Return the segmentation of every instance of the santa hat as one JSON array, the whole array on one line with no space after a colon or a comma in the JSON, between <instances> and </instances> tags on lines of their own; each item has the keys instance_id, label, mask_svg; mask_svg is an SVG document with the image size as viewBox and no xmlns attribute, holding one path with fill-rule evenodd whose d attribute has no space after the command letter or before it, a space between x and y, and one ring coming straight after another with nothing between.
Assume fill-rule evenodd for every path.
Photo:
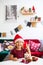
<instances>
[{"instance_id":1,"label":"santa hat","mask_svg":"<svg viewBox=\"0 0 43 65\"><path fill-rule=\"evenodd\" d=\"M24 42L23 38L18 34L14 37L14 43L15 43L20 40L20 41Z\"/></svg>"}]
</instances>

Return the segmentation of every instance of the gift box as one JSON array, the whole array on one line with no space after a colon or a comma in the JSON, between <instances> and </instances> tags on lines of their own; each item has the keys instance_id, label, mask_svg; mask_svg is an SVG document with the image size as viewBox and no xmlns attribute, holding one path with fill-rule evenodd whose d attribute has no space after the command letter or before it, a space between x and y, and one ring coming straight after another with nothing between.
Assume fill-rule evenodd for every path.
<instances>
[{"instance_id":1,"label":"gift box","mask_svg":"<svg viewBox=\"0 0 43 65\"><path fill-rule=\"evenodd\" d=\"M31 22L32 26L32 27L36 27L36 23L38 22Z\"/></svg>"},{"instance_id":2,"label":"gift box","mask_svg":"<svg viewBox=\"0 0 43 65\"><path fill-rule=\"evenodd\" d=\"M4 32L2 33L1 34L2 37L6 37L6 32Z\"/></svg>"}]
</instances>

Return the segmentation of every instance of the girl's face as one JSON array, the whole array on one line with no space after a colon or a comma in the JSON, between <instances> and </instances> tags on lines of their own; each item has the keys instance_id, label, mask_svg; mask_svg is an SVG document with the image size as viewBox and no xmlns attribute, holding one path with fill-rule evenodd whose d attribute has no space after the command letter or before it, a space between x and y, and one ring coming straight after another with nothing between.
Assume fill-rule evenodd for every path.
<instances>
[{"instance_id":1,"label":"girl's face","mask_svg":"<svg viewBox=\"0 0 43 65\"><path fill-rule=\"evenodd\" d=\"M16 47L20 49L22 48L23 44L23 42L21 41L17 41L15 44Z\"/></svg>"}]
</instances>

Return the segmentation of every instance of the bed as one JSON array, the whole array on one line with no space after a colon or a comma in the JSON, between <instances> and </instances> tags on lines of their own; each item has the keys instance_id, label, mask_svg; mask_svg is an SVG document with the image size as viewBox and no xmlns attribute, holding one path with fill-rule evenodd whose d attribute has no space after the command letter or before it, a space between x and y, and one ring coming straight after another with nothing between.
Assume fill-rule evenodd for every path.
<instances>
[{"instance_id":1,"label":"bed","mask_svg":"<svg viewBox=\"0 0 43 65\"><path fill-rule=\"evenodd\" d=\"M11 60L0 62L0 65L9 65L7 64L12 65L43 65L43 59L42 58L38 58L38 60L37 61L33 61L27 64L21 62L22 59L18 59L18 61L13 61Z\"/></svg>"}]
</instances>

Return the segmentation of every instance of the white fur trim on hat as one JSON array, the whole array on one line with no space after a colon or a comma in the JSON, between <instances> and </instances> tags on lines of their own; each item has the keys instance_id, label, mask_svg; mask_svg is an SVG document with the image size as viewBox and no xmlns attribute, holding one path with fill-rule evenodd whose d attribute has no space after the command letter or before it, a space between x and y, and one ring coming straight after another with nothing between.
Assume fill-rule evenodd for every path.
<instances>
[{"instance_id":1,"label":"white fur trim on hat","mask_svg":"<svg viewBox=\"0 0 43 65\"><path fill-rule=\"evenodd\" d=\"M24 42L24 40L19 38L20 39L16 39L15 42L15 43L20 40L20 41Z\"/></svg>"}]
</instances>

